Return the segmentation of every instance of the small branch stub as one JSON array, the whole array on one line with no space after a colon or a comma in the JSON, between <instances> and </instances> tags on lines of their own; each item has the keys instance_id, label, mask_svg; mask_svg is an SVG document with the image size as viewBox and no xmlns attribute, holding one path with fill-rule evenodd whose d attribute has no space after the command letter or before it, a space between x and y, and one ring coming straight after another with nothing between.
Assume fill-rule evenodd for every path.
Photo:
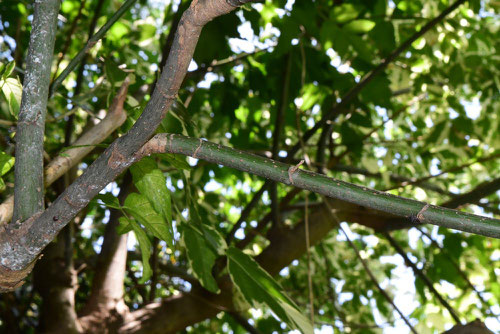
<instances>
[{"instance_id":1,"label":"small branch stub","mask_svg":"<svg viewBox=\"0 0 500 334\"><path fill-rule=\"evenodd\" d=\"M304 162L304 160L301 160L297 165L293 166L292 166L288 169L288 173L290 184L294 185L293 184L293 176L294 174Z\"/></svg>"}]
</instances>

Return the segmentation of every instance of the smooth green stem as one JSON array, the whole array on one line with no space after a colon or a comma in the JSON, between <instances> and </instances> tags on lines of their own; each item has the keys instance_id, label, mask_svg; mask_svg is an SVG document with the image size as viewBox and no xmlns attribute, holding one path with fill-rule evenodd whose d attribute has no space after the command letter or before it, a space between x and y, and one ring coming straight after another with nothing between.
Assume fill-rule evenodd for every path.
<instances>
[{"instance_id":1,"label":"smooth green stem","mask_svg":"<svg viewBox=\"0 0 500 334\"><path fill-rule=\"evenodd\" d=\"M101 29L90 38L84 47L71 61L68 65L63 71L54 81L50 89L50 97L52 97L62 83L66 78L76 67L84 57L89 50L100 40L111 27L137 0L127 0L112 16Z\"/></svg>"},{"instance_id":2,"label":"smooth green stem","mask_svg":"<svg viewBox=\"0 0 500 334\"><path fill-rule=\"evenodd\" d=\"M500 238L500 220L476 215L464 212L432 205L422 202L393 195L342 181L319 174L307 171L273 160L195 138L191 138L176 134L159 134L152 138L137 155L137 160L146 154L157 153L176 153L234 168L279 182L315 192L320 194L377 210L408 218L416 222L431 224L490 237Z\"/></svg>"},{"instance_id":3,"label":"smooth green stem","mask_svg":"<svg viewBox=\"0 0 500 334\"><path fill-rule=\"evenodd\" d=\"M60 5L60 0L47 0L45 1L35 1L32 27L26 63L26 73L24 81L21 104L18 119L16 135L16 153L15 176L14 205L13 220L21 222L44 209L43 156L43 149L45 120L51 69L57 26L57 17Z\"/></svg>"}]
</instances>

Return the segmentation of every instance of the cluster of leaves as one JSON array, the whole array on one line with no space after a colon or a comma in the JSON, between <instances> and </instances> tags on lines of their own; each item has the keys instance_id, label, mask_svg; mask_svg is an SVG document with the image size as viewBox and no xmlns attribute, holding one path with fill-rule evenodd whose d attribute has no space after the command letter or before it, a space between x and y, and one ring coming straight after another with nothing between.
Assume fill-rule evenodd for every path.
<instances>
[{"instance_id":1,"label":"cluster of leaves","mask_svg":"<svg viewBox=\"0 0 500 334\"><path fill-rule=\"evenodd\" d=\"M346 240L335 229L310 251L310 261L302 257L286 268L275 279L265 272L250 255L257 255L270 244L265 234L272 229L270 223L257 231L256 227L267 214L271 198L267 192L244 221L231 244L225 242L244 207L263 184L263 180L245 173L174 155L158 155L135 164L131 169L135 190L121 204L111 192L101 194L84 212L92 224L76 224L74 258L90 264L100 248L110 209L122 210L119 233L133 232L137 243L128 250L132 258L127 272L125 300L132 310L144 306L152 284L162 283L154 297L165 298L190 289L188 281L160 270L156 283L152 281L151 254L156 253L161 264L172 264L194 276L207 291L220 292L216 281L228 273L238 289L235 293L242 310L263 307L264 312L245 312L257 329L265 333L286 331L294 327L310 333L311 326L302 310L308 309L308 273L313 272L312 285L317 324L330 324L336 332L373 333L377 330L363 324L393 325L398 317L364 271ZM193 70L188 73L177 102L157 131L187 134L259 154L269 155L280 108L285 108L283 135L279 145L282 154L299 141L301 135L331 111L332 106L390 53L449 5L449 1L362 1L319 0L312 3L268 0L211 21L204 29L193 58ZM463 193L496 176L500 146L498 26L494 5L471 0L418 40L382 73L375 77L332 123L325 146L315 145L321 138L318 132L303 148L300 154L315 157L328 168L328 176L436 204L443 202L443 194ZM77 72L71 74L53 98L49 100L45 148L51 158L65 146L65 122L74 114L74 132L69 134L74 139L107 110L116 91L127 75L132 81L126 103L128 119L116 134L106 140L105 145L131 128L150 97L169 32L189 2L138 1L91 51L83 68L83 82L76 96ZM444 230L421 227L438 241L433 243L413 230L395 233L396 240L418 260L428 277L468 320L487 315L490 307L500 304L500 284L492 261L498 261L498 241ZM15 124L21 98L22 72L14 70L21 67L29 36L27 13L33 12L29 1L7 1L0 10L0 19L5 35L0 50L0 113L2 120ZM63 0L57 36L54 77L58 75L83 46L97 1ZM377 279L395 287L397 270L390 245L370 228L357 224L353 226L355 244L364 252ZM415 278L415 298L417 305L408 316L418 321L422 331L442 330L450 318L419 277ZM0 173L8 185L13 183L14 127L0 123L1 144ZM282 213L284 230L302 222L305 195L311 204L321 200L318 196L300 193ZM244 331L228 314L195 325L197 331ZM80 272L76 299L77 307L84 304L94 275L90 269ZM466 211L499 213L500 197L498 191L482 200L483 207L467 206ZM397 175L418 180L443 171L451 172L429 179L436 192L421 184L403 186L390 177ZM465 272L481 283L487 301L479 301L459 272ZM99 27L119 8L119 1L107 1L97 22ZM99 146L79 166L83 170L103 151ZM366 171L364 175L336 168L341 164ZM47 197L50 202L59 194L57 188L48 188ZM284 198L291 188L278 186L278 198ZM18 304L32 303L24 293L18 294ZM35 319L40 311L36 299L30 316ZM238 249L240 240L248 241L244 251ZM282 90L289 70L288 93ZM9 190L1 180L2 196ZM17 43L10 51L11 39Z\"/></svg>"}]
</instances>

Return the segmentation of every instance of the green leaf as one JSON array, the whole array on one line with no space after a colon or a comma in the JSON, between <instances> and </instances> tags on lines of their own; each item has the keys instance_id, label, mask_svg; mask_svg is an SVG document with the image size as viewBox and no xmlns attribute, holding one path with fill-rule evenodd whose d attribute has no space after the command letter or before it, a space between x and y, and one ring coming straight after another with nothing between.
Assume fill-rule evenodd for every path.
<instances>
[{"instance_id":1,"label":"green leaf","mask_svg":"<svg viewBox=\"0 0 500 334\"><path fill-rule=\"evenodd\" d=\"M155 211L162 216L167 223L168 227L167 231L169 236L168 239L162 239L171 245L173 244L172 211L170 193L166 186L166 178L158 167L154 159L147 157L130 167L130 170L132 174L134 183L137 188L149 201L152 205Z\"/></svg>"},{"instance_id":2,"label":"green leaf","mask_svg":"<svg viewBox=\"0 0 500 334\"><path fill-rule=\"evenodd\" d=\"M121 84L125 79L127 75L123 70L119 68L117 64L111 59L106 59L105 62L105 72L108 79L113 85L121 85Z\"/></svg>"},{"instance_id":3,"label":"green leaf","mask_svg":"<svg viewBox=\"0 0 500 334\"><path fill-rule=\"evenodd\" d=\"M13 71L15 67L15 61L10 61L12 62L7 63L4 70L3 71L2 76L1 74L3 80L7 79L11 74Z\"/></svg>"},{"instance_id":4,"label":"green leaf","mask_svg":"<svg viewBox=\"0 0 500 334\"><path fill-rule=\"evenodd\" d=\"M306 84L303 89L303 97L302 95L303 100L302 104L300 108L305 111L311 108L316 104L321 104L328 94L331 94L331 90L328 88L323 86L319 86L314 84Z\"/></svg>"},{"instance_id":5,"label":"green leaf","mask_svg":"<svg viewBox=\"0 0 500 334\"><path fill-rule=\"evenodd\" d=\"M182 227L183 230L182 237L183 242L186 248L186 252L189 260L189 264L195 276L200 282L202 286L213 293L217 293L220 291L217 285L217 283L212 274L212 268L215 262L217 255L212 248L207 244L207 240L204 236L203 231L200 231L199 226L193 226L193 224L183 224Z\"/></svg>"},{"instance_id":6,"label":"green leaf","mask_svg":"<svg viewBox=\"0 0 500 334\"><path fill-rule=\"evenodd\" d=\"M225 254L227 247L226 241L225 240L219 232L217 231L212 227L205 224L204 223L201 227L206 243L210 246L211 249L215 251L215 253L221 256Z\"/></svg>"},{"instance_id":7,"label":"green leaf","mask_svg":"<svg viewBox=\"0 0 500 334\"><path fill-rule=\"evenodd\" d=\"M107 207L115 209L121 209L122 207L116 197L110 193L106 193L104 194L100 194L95 197L96 200L101 200Z\"/></svg>"},{"instance_id":8,"label":"green leaf","mask_svg":"<svg viewBox=\"0 0 500 334\"><path fill-rule=\"evenodd\" d=\"M4 80L0 80L0 87L7 101L9 107L9 111L17 120L17 115L18 115L21 102L22 94L22 86L20 82L17 78L7 78Z\"/></svg>"},{"instance_id":9,"label":"green leaf","mask_svg":"<svg viewBox=\"0 0 500 334\"><path fill-rule=\"evenodd\" d=\"M227 245L223 237L212 227L205 223L203 218L199 214L197 209L193 202L189 207L191 221L191 225L193 225L199 230L203 237L208 247L216 254L220 255L224 255L227 248Z\"/></svg>"},{"instance_id":10,"label":"green leaf","mask_svg":"<svg viewBox=\"0 0 500 334\"><path fill-rule=\"evenodd\" d=\"M145 283L151 276L152 272L151 268L149 264L149 260L151 253L151 243L145 231L141 227L140 225L135 222L124 217L119 218L120 225L124 225L129 224L132 228L139 244L139 247L141 251L142 260L143 264L143 273L140 283Z\"/></svg>"},{"instance_id":11,"label":"green leaf","mask_svg":"<svg viewBox=\"0 0 500 334\"><path fill-rule=\"evenodd\" d=\"M227 250L228 264L228 268L231 278L243 295L247 301L255 307L257 307L261 304L266 304L280 319L288 324L293 329L297 329L304 333L313 333L313 327L300 309L295 305L291 299L282 292L282 289L275 280L254 261L254 259L247 255L237 248L232 247Z\"/></svg>"},{"instance_id":12,"label":"green leaf","mask_svg":"<svg viewBox=\"0 0 500 334\"><path fill-rule=\"evenodd\" d=\"M107 34L107 38L113 41L118 42L120 41L120 39L129 33L129 27L125 24L119 21L114 23Z\"/></svg>"},{"instance_id":13,"label":"green leaf","mask_svg":"<svg viewBox=\"0 0 500 334\"><path fill-rule=\"evenodd\" d=\"M116 229L116 230L118 234L125 234L133 230L133 226L131 222L127 219L119 219L119 225ZM123 218L122 216L121 218Z\"/></svg>"},{"instance_id":14,"label":"green leaf","mask_svg":"<svg viewBox=\"0 0 500 334\"><path fill-rule=\"evenodd\" d=\"M356 33L364 33L368 32L374 28L376 23L370 20L363 19L359 19L361 20L355 20L350 22L344 26L344 29L351 32Z\"/></svg>"},{"instance_id":15,"label":"green leaf","mask_svg":"<svg viewBox=\"0 0 500 334\"><path fill-rule=\"evenodd\" d=\"M144 226L150 232L156 237L167 242L169 245L173 245L173 235L171 232L171 225L169 226L163 217L155 211L146 196L136 193L132 193L125 199L125 210L135 219Z\"/></svg>"},{"instance_id":16,"label":"green leaf","mask_svg":"<svg viewBox=\"0 0 500 334\"><path fill-rule=\"evenodd\" d=\"M15 158L3 152L0 152L0 176L2 176L4 175L14 166Z\"/></svg>"},{"instance_id":17,"label":"green leaf","mask_svg":"<svg viewBox=\"0 0 500 334\"><path fill-rule=\"evenodd\" d=\"M178 169L183 170L190 170L193 168L187 163L186 158L187 157L182 155L176 154L172 154L166 153L161 155L161 157L165 159L169 164Z\"/></svg>"},{"instance_id":18,"label":"green leaf","mask_svg":"<svg viewBox=\"0 0 500 334\"><path fill-rule=\"evenodd\" d=\"M334 20L339 23L344 23L352 20L358 17L359 13L358 9L355 8L353 4L344 3L344 4L337 6L334 7L330 12L330 18Z\"/></svg>"}]
</instances>

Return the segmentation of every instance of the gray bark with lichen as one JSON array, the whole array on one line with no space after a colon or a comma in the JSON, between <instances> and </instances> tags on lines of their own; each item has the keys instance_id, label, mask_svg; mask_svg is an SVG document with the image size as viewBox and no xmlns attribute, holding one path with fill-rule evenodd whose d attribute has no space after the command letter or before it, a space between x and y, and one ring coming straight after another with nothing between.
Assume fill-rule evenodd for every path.
<instances>
[{"instance_id":1,"label":"gray bark with lichen","mask_svg":"<svg viewBox=\"0 0 500 334\"><path fill-rule=\"evenodd\" d=\"M51 68L55 39L57 17L61 0L47 0L45 1L35 1L34 6L35 7L26 67L26 75L24 81L23 91L16 136L16 151L14 205L13 221L21 222L44 209L43 198L44 194L43 175L43 145L45 120Z\"/></svg>"}]
</instances>

